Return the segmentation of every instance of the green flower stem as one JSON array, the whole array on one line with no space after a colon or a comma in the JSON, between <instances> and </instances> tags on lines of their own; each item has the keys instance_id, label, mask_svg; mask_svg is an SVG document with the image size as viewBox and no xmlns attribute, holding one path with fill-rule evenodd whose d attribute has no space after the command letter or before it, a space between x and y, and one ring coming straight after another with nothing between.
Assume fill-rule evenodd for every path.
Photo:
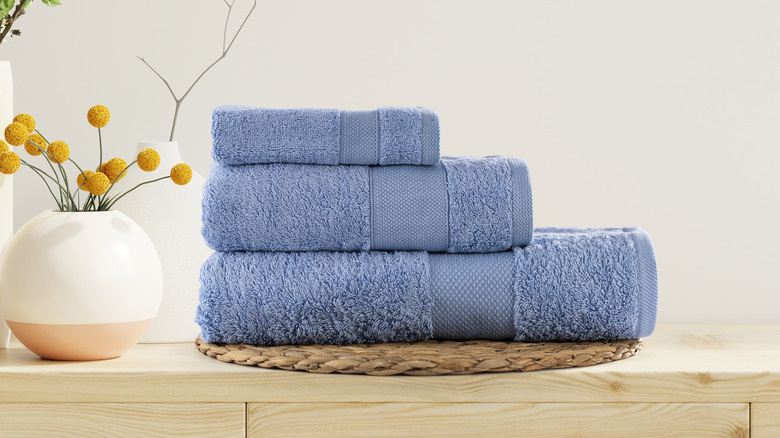
<instances>
[{"instance_id":1,"label":"green flower stem","mask_svg":"<svg viewBox=\"0 0 780 438\"><path fill-rule=\"evenodd\" d=\"M69 156L68 161L69 161L77 168L84 179L85 183L78 187L76 192L78 193L78 205L82 205L86 206L86 201L88 200L85 200L85 204L81 204L80 193L80 189L85 185L87 181L87 177L85 173L81 167L71 158Z\"/></svg>"},{"instance_id":2,"label":"green flower stem","mask_svg":"<svg viewBox=\"0 0 780 438\"><path fill-rule=\"evenodd\" d=\"M108 210L119 200L131 192L144 185L170 178L170 176L165 176L156 179L144 182L139 184L117 197L110 201L109 205L104 209Z\"/></svg>"},{"instance_id":3,"label":"green flower stem","mask_svg":"<svg viewBox=\"0 0 780 438\"><path fill-rule=\"evenodd\" d=\"M48 178L58 185L61 190L65 190L65 188L61 185L59 181L41 169L29 163L23 159L20 159L20 162L30 168L41 173Z\"/></svg>"},{"instance_id":4,"label":"green flower stem","mask_svg":"<svg viewBox=\"0 0 780 438\"><path fill-rule=\"evenodd\" d=\"M37 129L35 129L34 132L39 134L46 142L48 144L50 143L46 137Z\"/></svg>"},{"instance_id":5,"label":"green flower stem","mask_svg":"<svg viewBox=\"0 0 780 438\"><path fill-rule=\"evenodd\" d=\"M80 166L71 158L69 156L68 161L69 161L77 168L84 178L86 181L86 176L84 172Z\"/></svg>"},{"instance_id":6,"label":"green flower stem","mask_svg":"<svg viewBox=\"0 0 780 438\"><path fill-rule=\"evenodd\" d=\"M57 159L53 160L56 162L61 174L63 178L66 189L67 199L70 203L71 210L77 210L78 208L74 200L69 191L69 183L66 171L62 165Z\"/></svg>"},{"instance_id":7,"label":"green flower stem","mask_svg":"<svg viewBox=\"0 0 780 438\"><path fill-rule=\"evenodd\" d=\"M102 172L103 158L102 132L100 127L96 129L98 129L99 143L99 163L97 168L99 172ZM98 197L99 202L100 201L100 197Z\"/></svg>"},{"instance_id":8,"label":"green flower stem","mask_svg":"<svg viewBox=\"0 0 780 438\"><path fill-rule=\"evenodd\" d=\"M104 195L106 197L114 186L115 183L119 181L128 170L131 166L137 163L137 159L125 167L122 171L114 180L109 187L109 188Z\"/></svg>"},{"instance_id":9,"label":"green flower stem","mask_svg":"<svg viewBox=\"0 0 780 438\"><path fill-rule=\"evenodd\" d=\"M81 189L85 184L86 186L86 180L85 183L81 185L76 188L71 196L73 199L73 197L77 197L77 205L80 205L80 193Z\"/></svg>"},{"instance_id":10,"label":"green flower stem","mask_svg":"<svg viewBox=\"0 0 780 438\"><path fill-rule=\"evenodd\" d=\"M98 169L102 169L103 159L103 154L102 137L101 128L96 128L98 129L99 139L99 149L100 153L99 157L100 161L98 167Z\"/></svg>"},{"instance_id":11,"label":"green flower stem","mask_svg":"<svg viewBox=\"0 0 780 438\"><path fill-rule=\"evenodd\" d=\"M43 177L45 176L53 180L50 176L38 168L29 164L23 160L20 160L22 164L32 169L43 181L51 195L54 199L57 204L59 209L63 212L63 205L54 194L46 179Z\"/></svg>"},{"instance_id":12,"label":"green flower stem","mask_svg":"<svg viewBox=\"0 0 780 438\"><path fill-rule=\"evenodd\" d=\"M90 193L87 199L84 204L83 211L94 211L95 209L95 203L94 205L95 199L95 195L94 195Z\"/></svg>"},{"instance_id":13,"label":"green flower stem","mask_svg":"<svg viewBox=\"0 0 780 438\"><path fill-rule=\"evenodd\" d=\"M51 161L46 158L51 157L51 155L39 145L29 139L25 141L27 141L34 145L44 156L44 158L49 166L52 172L55 176L57 180L58 185L62 188L58 174L54 168ZM60 190L60 204L64 204L64 200L62 198L62 190ZM43 135L40 136L44 138L44 141L48 142ZM68 190L66 188L65 193L68 193Z\"/></svg>"}]
</instances>

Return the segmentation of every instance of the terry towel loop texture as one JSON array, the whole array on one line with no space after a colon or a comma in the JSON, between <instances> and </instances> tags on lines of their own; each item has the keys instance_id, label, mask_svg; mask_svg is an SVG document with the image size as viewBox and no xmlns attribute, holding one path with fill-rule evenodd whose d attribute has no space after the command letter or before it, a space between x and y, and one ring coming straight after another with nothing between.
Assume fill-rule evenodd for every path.
<instances>
[{"instance_id":1,"label":"terry towel loop texture","mask_svg":"<svg viewBox=\"0 0 780 438\"><path fill-rule=\"evenodd\" d=\"M425 108L408 108L386 107L368 111L342 111L335 109L272 109L243 106L221 106L214 110L212 118L213 157L216 162L233 165L270 163L384 165L434 165L439 159L439 123L437 113Z\"/></svg>"},{"instance_id":2,"label":"terry towel loop texture","mask_svg":"<svg viewBox=\"0 0 780 438\"><path fill-rule=\"evenodd\" d=\"M468 253L503 251L528 244L533 233L531 188L527 165L524 160L502 157L462 158L444 158L435 166L329 166L286 164L265 164L236 166L214 165L204 188L203 207L203 235L208 245L218 251L320 251L417 250L433 252Z\"/></svg>"},{"instance_id":3,"label":"terry towel loop texture","mask_svg":"<svg viewBox=\"0 0 780 438\"><path fill-rule=\"evenodd\" d=\"M318 252L284 253L252 252L216 253L205 263L201 272L201 301L196 317L206 342L270 345L299 344L339 344L418 341L428 339L485 339L527 341L589 341L638 338L649 335L654 328L657 291L655 260L648 235L640 229L537 229L531 245L496 254L430 254L423 252Z\"/></svg>"}]
</instances>

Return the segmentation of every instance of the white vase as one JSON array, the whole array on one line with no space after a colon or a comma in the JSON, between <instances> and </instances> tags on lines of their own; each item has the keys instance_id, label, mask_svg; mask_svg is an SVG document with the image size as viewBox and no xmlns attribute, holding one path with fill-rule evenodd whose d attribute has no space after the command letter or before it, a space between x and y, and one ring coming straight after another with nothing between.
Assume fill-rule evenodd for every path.
<instances>
[{"instance_id":1,"label":"white vase","mask_svg":"<svg viewBox=\"0 0 780 438\"><path fill-rule=\"evenodd\" d=\"M0 308L6 321L17 338L33 352L44 358L59 360L97 360L117 357L138 342L151 325L159 307L162 291L162 273L158 256L151 241L137 224L119 211L89 212L70 212L44 211L23 225L13 238L0 265Z\"/></svg>"},{"instance_id":2,"label":"white vase","mask_svg":"<svg viewBox=\"0 0 780 438\"><path fill-rule=\"evenodd\" d=\"M193 342L201 331L194 320L199 300L199 277L200 267L213 252L205 243L201 235L202 223L202 191L206 180L195 172L189 184L180 187L168 179L141 187L121 199L114 207L136 221L152 239L159 253L163 270L164 286L162 303L156 320L141 342ZM150 147L161 155L161 163L157 170L149 173L141 171L134 166L114 189L119 193L141 182L169 175L171 168L176 164L183 162L177 142L139 142L137 152Z\"/></svg>"},{"instance_id":3,"label":"white vase","mask_svg":"<svg viewBox=\"0 0 780 438\"><path fill-rule=\"evenodd\" d=\"M2 259L5 248L10 241L13 234L13 176L0 173L0 260ZM9 61L0 61L0 129L4 129L13 119L13 91L11 70ZM0 317L0 349L7 347L10 335L10 331L4 321Z\"/></svg>"}]
</instances>

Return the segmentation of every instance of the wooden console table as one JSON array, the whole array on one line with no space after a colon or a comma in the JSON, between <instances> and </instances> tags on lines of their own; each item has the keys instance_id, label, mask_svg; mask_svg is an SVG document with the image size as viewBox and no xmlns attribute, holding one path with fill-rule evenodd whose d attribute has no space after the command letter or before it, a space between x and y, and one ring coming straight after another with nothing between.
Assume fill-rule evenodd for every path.
<instances>
[{"instance_id":1,"label":"wooden console table","mask_svg":"<svg viewBox=\"0 0 780 438\"><path fill-rule=\"evenodd\" d=\"M197 436L216 437L381 436L666 437L780 437L780 324L662 324L645 342L645 349L627 360L585 368L548 371L435 377L322 375L231 365L201 355L192 344L149 344L136 346L122 357L111 361L71 363L41 360L18 344L0 353L0 436Z\"/></svg>"}]
</instances>

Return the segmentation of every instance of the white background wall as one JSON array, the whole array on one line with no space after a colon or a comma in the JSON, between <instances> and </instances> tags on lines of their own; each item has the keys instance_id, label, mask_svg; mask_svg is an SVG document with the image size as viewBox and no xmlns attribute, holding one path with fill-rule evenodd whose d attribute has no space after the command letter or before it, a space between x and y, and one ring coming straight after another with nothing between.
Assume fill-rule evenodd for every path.
<instances>
[{"instance_id":1,"label":"white background wall","mask_svg":"<svg viewBox=\"0 0 780 438\"><path fill-rule=\"evenodd\" d=\"M272 107L327 107L365 109L386 105L429 106L441 115L442 153L479 155L500 154L524 157L531 166L537 226L643 226L656 243L660 282L659 321L780 321L780 238L776 230L780 215L780 1L657 0L652 2L598 1L468 1L262 0L230 54L204 78L183 104L176 135L185 159L204 175L210 164L210 111L219 104L243 104ZM163 84L134 57L142 54L180 91L221 52L222 22L227 8L221 0L130 1L62 0L66 4L51 9L36 1L18 24L24 35L0 46L0 59L11 60L15 81L15 111L34 114L43 133L69 142L77 161L96 160L97 134L85 121L86 109L99 102L112 110L112 121L103 133L109 156L132 157L137 140L167 140L174 105ZM15 219L17 227L37 212L53 206L40 181L25 169L15 179ZM237 18L251 0L237 0Z\"/></svg>"}]
</instances>

